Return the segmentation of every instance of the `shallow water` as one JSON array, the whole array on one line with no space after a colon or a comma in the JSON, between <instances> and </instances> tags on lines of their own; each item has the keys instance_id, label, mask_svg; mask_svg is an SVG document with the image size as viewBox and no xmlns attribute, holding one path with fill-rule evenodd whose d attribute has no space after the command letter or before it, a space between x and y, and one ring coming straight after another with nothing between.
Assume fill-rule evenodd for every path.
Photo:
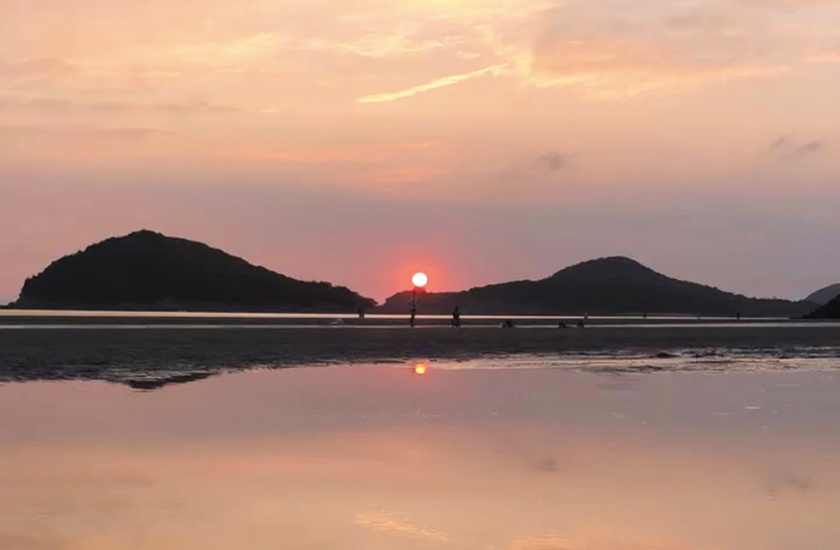
<instances>
[{"instance_id":1,"label":"shallow water","mask_svg":"<svg viewBox=\"0 0 840 550\"><path fill-rule=\"evenodd\" d=\"M0 384L0 548L81 550L308 549L713 550L840 548L840 527L834 517L840 503L840 376L836 371L751 372L744 374L596 374L488 359L484 364L434 363L420 376L412 365L344 366L247 372L146 391L100 382Z\"/></svg>"}]
</instances>

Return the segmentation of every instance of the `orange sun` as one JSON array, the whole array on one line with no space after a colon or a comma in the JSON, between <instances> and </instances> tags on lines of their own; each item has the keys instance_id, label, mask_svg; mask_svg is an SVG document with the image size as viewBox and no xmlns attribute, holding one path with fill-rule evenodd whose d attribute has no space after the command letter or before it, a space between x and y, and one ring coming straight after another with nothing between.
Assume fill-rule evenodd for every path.
<instances>
[{"instance_id":1,"label":"orange sun","mask_svg":"<svg viewBox=\"0 0 840 550\"><path fill-rule=\"evenodd\" d=\"M426 274L422 272L415 273L412 278L412 281L415 287L421 288L425 287L428 283L428 278Z\"/></svg>"}]
</instances>

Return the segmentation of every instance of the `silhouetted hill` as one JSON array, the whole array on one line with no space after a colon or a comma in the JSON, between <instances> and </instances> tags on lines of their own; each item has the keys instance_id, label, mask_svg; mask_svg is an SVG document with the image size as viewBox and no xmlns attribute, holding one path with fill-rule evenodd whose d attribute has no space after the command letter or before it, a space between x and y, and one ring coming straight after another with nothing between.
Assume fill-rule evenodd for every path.
<instances>
[{"instance_id":1,"label":"silhouetted hill","mask_svg":"<svg viewBox=\"0 0 840 550\"><path fill-rule=\"evenodd\" d=\"M586 262L567 268L545 279L534 281L526 280L493 285L452 293L426 293L420 299L420 313L449 313L456 304L466 313L505 314L588 314L596 315L641 313L660 314L675 314L734 315L739 312L745 316L799 316L814 308L814 303L773 299L757 299L722 291L713 287L677 280L656 272L631 259L623 257L609 257ZM389 298L380 310L386 312L405 312L410 296L406 291Z\"/></svg>"},{"instance_id":2,"label":"silhouetted hill","mask_svg":"<svg viewBox=\"0 0 840 550\"><path fill-rule=\"evenodd\" d=\"M839 295L840 295L840 283L831 285L815 292L806 298L806 300L821 305L825 305Z\"/></svg>"},{"instance_id":3,"label":"silhouetted hill","mask_svg":"<svg viewBox=\"0 0 840 550\"><path fill-rule=\"evenodd\" d=\"M826 304L818 308L806 316L806 318L815 319L840 319L840 296L837 296Z\"/></svg>"},{"instance_id":4,"label":"silhouetted hill","mask_svg":"<svg viewBox=\"0 0 840 550\"><path fill-rule=\"evenodd\" d=\"M150 231L139 231L126 236L111 238L54 262L37 276L27 279L15 307L28 308L133 309L195 309L266 311L354 311L359 307L375 307L375 302L348 289L321 282L304 282L279 274L198 242L169 237Z\"/></svg>"}]
</instances>

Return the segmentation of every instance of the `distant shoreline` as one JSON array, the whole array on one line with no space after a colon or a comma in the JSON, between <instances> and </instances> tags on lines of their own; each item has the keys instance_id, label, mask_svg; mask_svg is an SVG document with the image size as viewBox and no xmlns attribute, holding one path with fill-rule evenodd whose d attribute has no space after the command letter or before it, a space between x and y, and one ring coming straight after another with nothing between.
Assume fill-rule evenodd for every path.
<instances>
[{"instance_id":1,"label":"distant shoreline","mask_svg":"<svg viewBox=\"0 0 840 550\"><path fill-rule=\"evenodd\" d=\"M6 308L0 310L0 326L17 325L123 325L127 324L160 325L202 324L233 325L254 324L277 325L331 326L337 323L348 326L368 327L375 326L401 326L407 324L409 314L377 313L368 313L362 318L357 313L339 312L254 312L218 311L107 310L47 310ZM562 323L574 328L581 320L588 326L609 325L656 325L756 323L787 323L804 322L819 323L819 320L806 320L783 317L745 317L738 319L734 317L669 314L644 316L640 315L524 315L464 314L461 319L465 326L498 326L509 319L516 326L558 326ZM451 315L420 313L418 317L419 326L449 326Z\"/></svg>"}]
</instances>

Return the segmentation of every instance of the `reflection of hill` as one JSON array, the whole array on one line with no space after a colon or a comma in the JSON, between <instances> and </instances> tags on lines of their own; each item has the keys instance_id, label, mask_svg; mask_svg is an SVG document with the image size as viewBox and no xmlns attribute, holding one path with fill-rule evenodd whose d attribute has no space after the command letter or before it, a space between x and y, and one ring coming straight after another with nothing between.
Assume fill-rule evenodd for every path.
<instances>
[{"instance_id":1,"label":"reflection of hill","mask_svg":"<svg viewBox=\"0 0 840 550\"><path fill-rule=\"evenodd\" d=\"M837 296L840 296L840 283L838 283L819 290L810 295L806 300L821 305L825 305Z\"/></svg>"},{"instance_id":2,"label":"reflection of hill","mask_svg":"<svg viewBox=\"0 0 840 550\"><path fill-rule=\"evenodd\" d=\"M134 389L147 391L151 391L159 389L169 385L182 384L203 380L222 373L218 372L201 372L199 373L177 374L165 377L161 377L144 379L135 379L120 381Z\"/></svg>"},{"instance_id":3,"label":"reflection of hill","mask_svg":"<svg viewBox=\"0 0 840 550\"><path fill-rule=\"evenodd\" d=\"M132 309L255 310L355 311L359 307L373 307L375 302L343 287L336 287L328 283L299 281L257 266L201 243L166 236L149 231L139 231L123 237L112 238L93 245L82 251L55 261L40 274L27 280L15 307L26 308Z\"/></svg>"},{"instance_id":4,"label":"reflection of hill","mask_svg":"<svg viewBox=\"0 0 840 550\"><path fill-rule=\"evenodd\" d=\"M757 299L726 292L712 287L674 279L656 272L629 258L612 257L599 259L571 266L543 280L510 282L451 293L428 293L421 297L421 310L425 313L448 313L457 305L467 313L527 314L573 314L676 313L732 316L738 313L747 316L794 316L801 315L813 308L814 304L775 299ZM407 293L401 293L388 299L381 309L384 312L404 312L410 297Z\"/></svg>"}]
</instances>

